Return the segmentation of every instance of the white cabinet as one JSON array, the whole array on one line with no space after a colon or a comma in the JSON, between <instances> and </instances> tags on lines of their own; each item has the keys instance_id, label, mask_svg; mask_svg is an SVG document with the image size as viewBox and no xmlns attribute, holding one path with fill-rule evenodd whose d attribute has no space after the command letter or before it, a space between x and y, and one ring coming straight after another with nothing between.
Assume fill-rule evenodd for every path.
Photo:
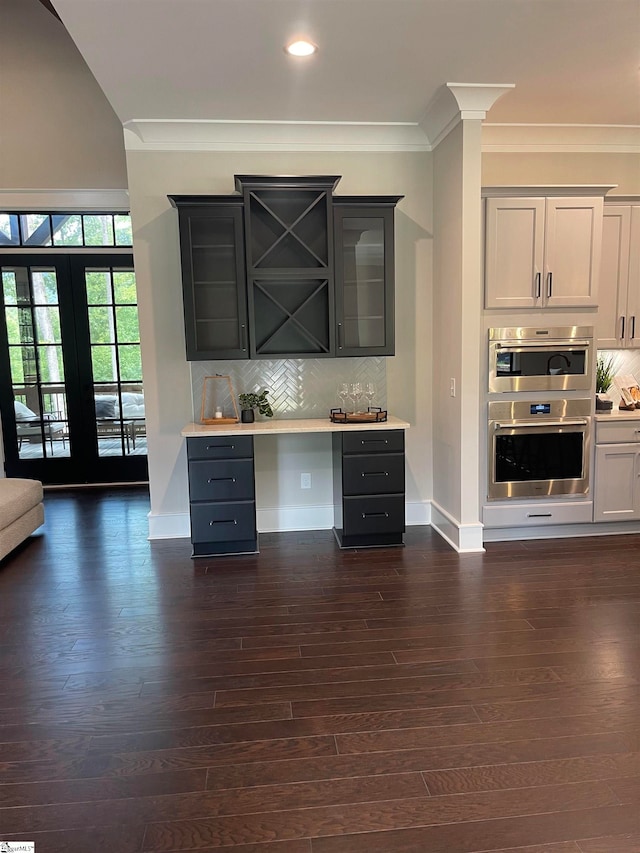
<instances>
[{"instance_id":1,"label":"white cabinet","mask_svg":"<svg viewBox=\"0 0 640 853\"><path fill-rule=\"evenodd\" d=\"M640 205L605 205L603 219L602 256L600 280L600 296L596 332L598 348L607 349L640 347Z\"/></svg>"},{"instance_id":2,"label":"white cabinet","mask_svg":"<svg viewBox=\"0 0 640 853\"><path fill-rule=\"evenodd\" d=\"M485 222L485 308L507 308L513 310L550 307L567 308L596 306L601 250L603 198L588 196L564 197L490 197L486 199Z\"/></svg>"},{"instance_id":3,"label":"white cabinet","mask_svg":"<svg viewBox=\"0 0 640 853\"><path fill-rule=\"evenodd\" d=\"M640 519L640 418L630 419L626 421L597 422L596 429L595 477L594 492L594 521L619 521Z\"/></svg>"}]
</instances>

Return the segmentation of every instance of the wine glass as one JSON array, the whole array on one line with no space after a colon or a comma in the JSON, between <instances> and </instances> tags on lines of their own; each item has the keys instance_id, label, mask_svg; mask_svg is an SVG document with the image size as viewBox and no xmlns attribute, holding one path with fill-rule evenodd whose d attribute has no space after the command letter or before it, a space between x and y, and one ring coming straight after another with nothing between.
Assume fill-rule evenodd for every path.
<instances>
[{"instance_id":1,"label":"wine glass","mask_svg":"<svg viewBox=\"0 0 640 853\"><path fill-rule=\"evenodd\" d=\"M350 396L348 383L341 383L338 385L337 394L342 402L342 408L346 413L346 400Z\"/></svg>"},{"instance_id":2,"label":"wine glass","mask_svg":"<svg viewBox=\"0 0 640 853\"><path fill-rule=\"evenodd\" d=\"M375 383L371 382L366 382L364 389L364 394L368 401L368 408L370 409L373 401L376 395L376 390Z\"/></svg>"},{"instance_id":3,"label":"wine glass","mask_svg":"<svg viewBox=\"0 0 640 853\"><path fill-rule=\"evenodd\" d=\"M352 398L354 405L354 414L358 413L358 401L361 399L363 392L362 384L358 382L351 384L350 389L350 395Z\"/></svg>"}]
</instances>

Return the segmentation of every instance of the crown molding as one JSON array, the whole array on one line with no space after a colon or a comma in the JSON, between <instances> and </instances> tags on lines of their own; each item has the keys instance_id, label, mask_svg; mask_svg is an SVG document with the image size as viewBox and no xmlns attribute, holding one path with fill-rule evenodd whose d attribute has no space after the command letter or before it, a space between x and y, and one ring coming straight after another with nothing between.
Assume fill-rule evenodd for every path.
<instances>
[{"instance_id":1,"label":"crown molding","mask_svg":"<svg viewBox=\"0 0 640 853\"><path fill-rule=\"evenodd\" d=\"M517 185L483 186L481 190L482 197L502 198L534 196L559 197L569 196L582 197L603 197L609 192L617 187L617 185L605 184L583 185L554 185L547 184L545 185Z\"/></svg>"},{"instance_id":2,"label":"crown molding","mask_svg":"<svg viewBox=\"0 0 640 853\"><path fill-rule=\"evenodd\" d=\"M9 189L0 191L0 207L5 211L67 211L82 212L91 211L128 212L130 208L130 203L128 191L123 189L49 189L45 190L31 189Z\"/></svg>"},{"instance_id":3,"label":"crown molding","mask_svg":"<svg viewBox=\"0 0 640 853\"><path fill-rule=\"evenodd\" d=\"M461 120L484 120L487 112L502 95L515 88L515 84L480 84L449 83L439 88L429 104L421 121L420 125L429 141L433 150Z\"/></svg>"},{"instance_id":4,"label":"crown molding","mask_svg":"<svg viewBox=\"0 0 640 853\"><path fill-rule=\"evenodd\" d=\"M607 125L547 124L505 124L485 122L482 127L482 152L521 153L567 152L576 153L640 153L640 126Z\"/></svg>"},{"instance_id":5,"label":"crown molding","mask_svg":"<svg viewBox=\"0 0 640 853\"><path fill-rule=\"evenodd\" d=\"M158 120L130 120L123 125L126 151L370 151L374 152L397 151L430 151L429 141L417 123L368 123L260 121Z\"/></svg>"}]
</instances>

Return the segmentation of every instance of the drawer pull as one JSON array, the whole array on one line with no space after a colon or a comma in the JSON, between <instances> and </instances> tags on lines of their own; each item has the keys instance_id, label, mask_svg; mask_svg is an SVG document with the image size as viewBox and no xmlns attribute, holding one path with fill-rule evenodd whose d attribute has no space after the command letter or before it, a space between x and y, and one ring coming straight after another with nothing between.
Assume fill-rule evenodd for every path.
<instances>
[{"instance_id":1,"label":"drawer pull","mask_svg":"<svg viewBox=\"0 0 640 853\"><path fill-rule=\"evenodd\" d=\"M548 512L549 513L529 513L528 512L527 517L532 518L536 518L541 517L539 518L548 517L552 517L552 513Z\"/></svg>"},{"instance_id":2,"label":"drawer pull","mask_svg":"<svg viewBox=\"0 0 640 853\"><path fill-rule=\"evenodd\" d=\"M237 525L237 522L238 523L236 519L228 519L226 520L212 520L209 522L209 526L213 526L217 524L231 524Z\"/></svg>"},{"instance_id":3,"label":"drawer pull","mask_svg":"<svg viewBox=\"0 0 640 853\"><path fill-rule=\"evenodd\" d=\"M207 483L222 482L230 482L235 483L237 478L233 477L222 477L220 478L208 478Z\"/></svg>"},{"instance_id":4,"label":"drawer pull","mask_svg":"<svg viewBox=\"0 0 640 853\"><path fill-rule=\"evenodd\" d=\"M389 476L389 472L385 471L379 471L377 472L362 472L361 475L364 479L364 477L373 476Z\"/></svg>"},{"instance_id":5,"label":"drawer pull","mask_svg":"<svg viewBox=\"0 0 640 853\"><path fill-rule=\"evenodd\" d=\"M371 518L389 518L389 512L362 512L362 519Z\"/></svg>"},{"instance_id":6,"label":"drawer pull","mask_svg":"<svg viewBox=\"0 0 640 853\"><path fill-rule=\"evenodd\" d=\"M229 449L234 450L232 449L236 449L234 444L227 444L225 445L211 445L213 446L208 445L206 446L206 450Z\"/></svg>"},{"instance_id":7,"label":"drawer pull","mask_svg":"<svg viewBox=\"0 0 640 853\"><path fill-rule=\"evenodd\" d=\"M376 438L378 439L361 439L361 445L363 445L373 443L378 443L382 442L386 445L388 444L388 440L386 439L382 439Z\"/></svg>"}]
</instances>

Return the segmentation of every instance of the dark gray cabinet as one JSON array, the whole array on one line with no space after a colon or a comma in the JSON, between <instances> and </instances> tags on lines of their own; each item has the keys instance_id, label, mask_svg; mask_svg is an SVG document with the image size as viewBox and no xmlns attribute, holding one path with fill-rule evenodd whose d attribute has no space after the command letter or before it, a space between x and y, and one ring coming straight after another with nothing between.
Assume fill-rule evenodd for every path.
<instances>
[{"instance_id":1,"label":"dark gray cabinet","mask_svg":"<svg viewBox=\"0 0 640 853\"><path fill-rule=\"evenodd\" d=\"M394 355L394 207L403 196L363 197L333 197L339 176L275 177L240 175L235 177L237 194L228 196L169 196L179 215L187 360Z\"/></svg>"},{"instance_id":2,"label":"dark gray cabinet","mask_svg":"<svg viewBox=\"0 0 640 853\"><path fill-rule=\"evenodd\" d=\"M243 193L246 241L246 258L251 357L326 357L334 354L334 300L332 222L332 191L339 177L278 178L236 175L236 188Z\"/></svg>"},{"instance_id":3,"label":"dark gray cabinet","mask_svg":"<svg viewBox=\"0 0 640 853\"><path fill-rule=\"evenodd\" d=\"M191 527L191 538L194 557L253 552L257 552L257 536L255 506L255 488L253 442L253 436L213 436L209 437L187 438L187 448Z\"/></svg>"},{"instance_id":4,"label":"dark gray cabinet","mask_svg":"<svg viewBox=\"0 0 640 853\"><path fill-rule=\"evenodd\" d=\"M243 199L224 196L169 196L172 204L178 209L179 223L186 347L187 360L240 359L249 357L243 225Z\"/></svg>"},{"instance_id":5,"label":"dark gray cabinet","mask_svg":"<svg viewBox=\"0 0 640 853\"><path fill-rule=\"evenodd\" d=\"M341 548L402 545L405 528L405 475L404 430L363 431L333 433L333 466L335 534Z\"/></svg>"},{"instance_id":6,"label":"dark gray cabinet","mask_svg":"<svg viewBox=\"0 0 640 853\"><path fill-rule=\"evenodd\" d=\"M394 209L401 196L364 198L358 197L334 197L333 204L335 257L335 308L338 356L370 356L393 355L395 346L394 325Z\"/></svg>"}]
</instances>

